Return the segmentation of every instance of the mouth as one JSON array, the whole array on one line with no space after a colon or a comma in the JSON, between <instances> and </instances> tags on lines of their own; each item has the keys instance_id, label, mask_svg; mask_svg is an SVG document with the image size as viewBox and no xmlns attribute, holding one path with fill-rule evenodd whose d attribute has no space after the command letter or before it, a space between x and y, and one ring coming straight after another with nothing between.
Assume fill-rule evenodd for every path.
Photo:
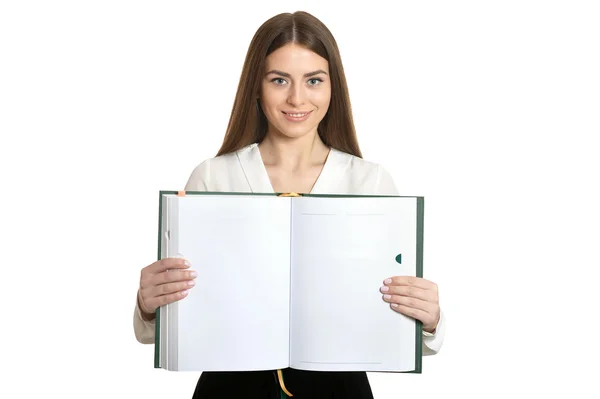
<instances>
[{"instance_id":1,"label":"mouth","mask_svg":"<svg viewBox=\"0 0 600 399\"><path fill-rule=\"evenodd\" d=\"M282 112L287 120L295 122L298 122L306 120L312 112L313 111L301 112L288 112L282 111Z\"/></svg>"}]
</instances>

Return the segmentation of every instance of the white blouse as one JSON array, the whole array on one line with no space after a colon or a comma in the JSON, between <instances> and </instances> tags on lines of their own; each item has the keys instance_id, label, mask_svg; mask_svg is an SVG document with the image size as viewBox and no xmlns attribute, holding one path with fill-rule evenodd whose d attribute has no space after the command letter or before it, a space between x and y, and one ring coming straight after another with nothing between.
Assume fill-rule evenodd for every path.
<instances>
[{"instance_id":1,"label":"white blouse","mask_svg":"<svg viewBox=\"0 0 600 399\"><path fill-rule=\"evenodd\" d=\"M192 173L185 187L185 191L245 192L260 193L274 193L266 168L264 164L256 142L233 153L223 155L206 160L196 167ZM391 175L379 165L332 148L310 194L346 194L369 195L399 195ZM423 355L431 355L437 353L441 348L445 332L445 318L442 312L435 334L423 333ZM140 311L136 304L134 315L134 332L138 341L147 344L154 343L155 320L149 322L142 319Z\"/></svg>"}]
</instances>

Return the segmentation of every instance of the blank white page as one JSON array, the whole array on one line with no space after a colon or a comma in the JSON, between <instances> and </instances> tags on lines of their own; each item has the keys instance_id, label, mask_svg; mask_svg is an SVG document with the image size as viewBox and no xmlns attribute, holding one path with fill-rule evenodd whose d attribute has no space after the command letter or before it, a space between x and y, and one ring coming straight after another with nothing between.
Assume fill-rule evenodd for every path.
<instances>
[{"instance_id":1,"label":"blank white page","mask_svg":"<svg viewBox=\"0 0 600 399\"><path fill-rule=\"evenodd\" d=\"M379 291L386 277L400 275L416 275L416 198L329 198L305 197L294 199L292 206L292 254L291 367L308 370L377 371L414 370L415 360L416 325L414 320L392 310ZM395 261L398 254L402 255L401 264Z\"/></svg>"},{"instance_id":2,"label":"blank white page","mask_svg":"<svg viewBox=\"0 0 600 399\"><path fill-rule=\"evenodd\" d=\"M290 205L289 198L243 195L203 195L188 195L179 199L179 212L178 251L192 263L192 269L197 271L196 285L178 305L179 328L178 355L179 370L227 371L272 369L287 367L289 359L289 284Z\"/></svg>"}]
</instances>

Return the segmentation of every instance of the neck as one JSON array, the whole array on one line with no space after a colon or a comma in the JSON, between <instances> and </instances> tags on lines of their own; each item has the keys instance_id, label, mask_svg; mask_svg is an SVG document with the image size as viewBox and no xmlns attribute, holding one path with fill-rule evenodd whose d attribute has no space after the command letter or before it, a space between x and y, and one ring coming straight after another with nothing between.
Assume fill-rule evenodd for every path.
<instances>
[{"instance_id":1,"label":"neck","mask_svg":"<svg viewBox=\"0 0 600 399\"><path fill-rule=\"evenodd\" d=\"M323 164L328 156L329 148L322 141L316 132L313 134L308 134L302 137L296 138L290 138L283 135L267 134L262 142L258 146L265 165L280 167L290 171L301 169L312 166L316 164Z\"/></svg>"}]
</instances>

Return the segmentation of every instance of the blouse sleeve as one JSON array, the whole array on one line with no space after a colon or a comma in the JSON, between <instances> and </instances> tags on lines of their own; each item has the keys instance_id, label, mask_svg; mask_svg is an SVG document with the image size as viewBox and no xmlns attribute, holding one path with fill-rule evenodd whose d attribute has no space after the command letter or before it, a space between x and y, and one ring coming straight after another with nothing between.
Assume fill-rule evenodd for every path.
<instances>
[{"instance_id":1,"label":"blouse sleeve","mask_svg":"<svg viewBox=\"0 0 600 399\"><path fill-rule=\"evenodd\" d=\"M185 191L207 191L209 172L209 165L210 165L208 161L204 161L195 168L192 172L185 186Z\"/></svg>"},{"instance_id":2,"label":"blouse sleeve","mask_svg":"<svg viewBox=\"0 0 600 399\"><path fill-rule=\"evenodd\" d=\"M136 300L136 304L134 310L134 331L137 341L143 344L153 344L155 341L155 319L148 321L144 320L141 315L141 311Z\"/></svg>"},{"instance_id":3,"label":"blouse sleeve","mask_svg":"<svg viewBox=\"0 0 600 399\"><path fill-rule=\"evenodd\" d=\"M433 355L438 353L441 349L444 338L446 327L446 323L444 313L440 308L440 319L436 328L435 332L433 334L423 331L423 343L422 347L423 351L423 355Z\"/></svg>"},{"instance_id":4,"label":"blouse sleeve","mask_svg":"<svg viewBox=\"0 0 600 399\"><path fill-rule=\"evenodd\" d=\"M378 166L376 182L375 193L378 195L399 195L396 185L392 177L388 171L384 168L382 166Z\"/></svg>"}]
</instances>

